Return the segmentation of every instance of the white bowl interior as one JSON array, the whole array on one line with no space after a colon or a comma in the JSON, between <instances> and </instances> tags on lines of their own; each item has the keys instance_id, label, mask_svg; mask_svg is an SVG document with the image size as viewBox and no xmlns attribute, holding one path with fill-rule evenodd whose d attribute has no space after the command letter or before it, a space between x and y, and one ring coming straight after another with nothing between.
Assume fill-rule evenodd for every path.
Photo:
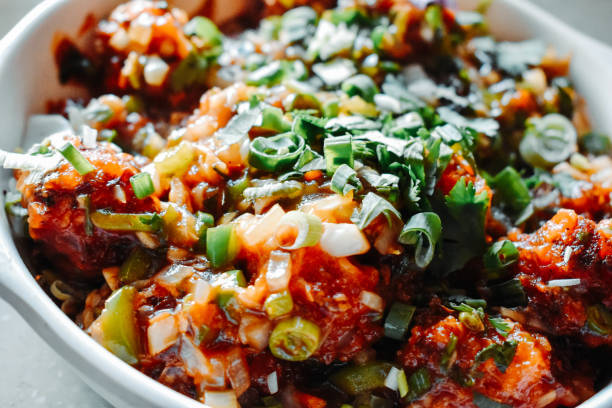
<instances>
[{"instance_id":1,"label":"white bowl interior","mask_svg":"<svg viewBox=\"0 0 612 408\"><path fill-rule=\"evenodd\" d=\"M0 259L5 265L5 270L0 271L0 293L16 307L42 337L81 372L89 384L112 403L122 407L198 407L202 406L142 375L107 352L73 324L47 297L28 272L17 252L10 235L4 211L0 211ZM45 112L46 101L60 99L82 93L82 89L60 86L50 44L59 32L74 38L86 16L91 13L99 17L109 12L120 0L95 1L59 0L47 0L26 17L0 44L0 121L3 131L0 140L0 148L10 151L23 144L24 125L29 114ZM612 117L609 106L609 99L612 94L612 51L537 10L523 0L497 0L490 11L490 27L497 38L510 39L541 38L557 48L561 54L572 54L572 77L578 89L589 103L589 110L596 129L612 134ZM602 402L592 400L583 407L609 407L612 402L612 390L608 386L607 396L602 392L598 397ZM202 0L181 0L190 10L195 10ZM5 189L11 173L3 171L0 176L0 182ZM472 7L477 0L459 0L461 7Z\"/></svg>"}]
</instances>

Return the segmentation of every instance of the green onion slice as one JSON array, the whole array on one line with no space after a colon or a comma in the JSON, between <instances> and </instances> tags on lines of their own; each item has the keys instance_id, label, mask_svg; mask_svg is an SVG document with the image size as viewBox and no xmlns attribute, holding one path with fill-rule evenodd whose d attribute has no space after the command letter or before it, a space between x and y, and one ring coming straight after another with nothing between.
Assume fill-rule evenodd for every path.
<instances>
[{"instance_id":1,"label":"green onion slice","mask_svg":"<svg viewBox=\"0 0 612 408\"><path fill-rule=\"evenodd\" d=\"M399 302L393 302L384 323L384 332L385 336L396 340L403 340L405 337L411 322L416 309L416 307L414 306Z\"/></svg>"},{"instance_id":2,"label":"green onion slice","mask_svg":"<svg viewBox=\"0 0 612 408\"><path fill-rule=\"evenodd\" d=\"M336 170L331 180L331 187L332 191L342 195L346 195L351 191L358 191L362 189L362 185L358 177L356 172L352 168L345 164L341 164Z\"/></svg>"},{"instance_id":3,"label":"green onion slice","mask_svg":"<svg viewBox=\"0 0 612 408\"><path fill-rule=\"evenodd\" d=\"M323 228L322 222L317 216L299 211L290 211L282 216L278 224L276 238L279 243L279 247L288 250L293 250L305 247L313 246L317 244L322 236ZM297 229L297 234L292 242L287 242L282 236L287 231L283 230L288 227L293 227Z\"/></svg>"},{"instance_id":4,"label":"green onion slice","mask_svg":"<svg viewBox=\"0 0 612 408\"><path fill-rule=\"evenodd\" d=\"M371 362L363 365L353 366L346 367L333 374L330 378L331 382L344 392L353 396L367 392L375 389L384 387L385 380L392 368L392 364L385 362Z\"/></svg>"},{"instance_id":5,"label":"green onion slice","mask_svg":"<svg viewBox=\"0 0 612 408\"><path fill-rule=\"evenodd\" d=\"M302 184L293 180L288 180L281 182L275 182L266 184L256 187L248 187L243 192L243 196L245 199L253 201L258 199L271 197L286 198L294 198L299 196L303 190Z\"/></svg>"},{"instance_id":6,"label":"green onion slice","mask_svg":"<svg viewBox=\"0 0 612 408\"><path fill-rule=\"evenodd\" d=\"M401 215L395 207L390 202L374 193L369 192L362 201L361 210L357 211L351 216L351 220L362 230L368 226L381 214L385 216L390 227L392 226L394 222L401 222Z\"/></svg>"},{"instance_id":7,"label":"green onion slice","mask_svg":"<svg viewBox=\"0 0 612 408\"><path fill-rule=\"evenodd\" d=\"M431 387L431 377L428 369L424 367L420 368L411 375L408 381L410 391L417 397L423 394L428 391Z\"/></svg>"},{"instance_id":8,"label":"green onion slice","mask_svg":"<svg viewBox=\"0 0 612 408\"><path fill-rule=\"evenodd\" d=\"M275 327L270 336L269 343L269 347L273 355L278 358L289 361L302 361L307 359L318 349L321 338L320 328L314 323L301 317L292 317L282 321Z\"/></svg>"},{"instance_id":9,"label":"green onion slice","mask_svg":"<svg viewBox=\"0 0 612 408\"><path fill-rule=\"evenodd\" d=\"M257 127L264 130L279 133L287 132L291 130L291 123L286 120L283 116L283 111L279 108L272 106L267 106L262 110L261 125L257 126Z\"/></svg>"},{"instance_id":10,"label":"green onion slice","mask_svg":"<svg viewBox=\"0 0 612 408\"><path fill-rule=\"evenodd\" d=\"M152 232L158 231L161 227L161 219L158 214L146 213L139 214L127 213L114 213L103 210L98 210L90 214L92 223L97 227L105 230L116 231Z\"/></svg>"},{"instance_id":11,"label":"green onion slice","mask_svg":"<svg viewBox=\"0 0 612 408\"><path fill-rule=\"evenodd\" d=\"M436 246L442 234L442 226L440 218L436 213L430 212L422 212L414 215L403 228L399 236L398 241L403 244L408 245L416 245L415 250L415 262L419 268L425 268L432 261Z\"/></svg>"},{"instance_id":12,"label":"green onion slice","mask_svg":"<svg viewBox=\"0 0 612 408\"><path fill-rule=\"evenodd\" d=\"M519 150L522 157L527 163L535 167L550 168L556 164L565 160L576 150L577 138L577 133L571 121L562 115L558 114L549 114L541 118L533 118L528 121L527 130L519 146Z\"/></svg>"},{"instance_id":13,"label":"green onion slice","mask_svg":"<svg viewBox=\"0 0 612 408\"><path fill-rule=\"evenodd\" d=\"M502 273L504 269L518 261L519 253L514 244L508 240L503 240L495 243L488 249L483 258L483 262L489 279L495 279L501 277Z\"/></svg>"},{"instance_id":14,"label":"green onion slice","mask_svg":"<svg viewBox=\"0 0 612 408\"><path fill-rule=\"evenodd\" d=\"M283 291L285 292L275 293L268 296L264 303L264 309L270 319L274 319L288 314L292 311L293 307L293 299L288 291Z\"/></svg>"},{"instance_id":15,"label":"green onion slice","mask_svg":"<svg viewBox=\"0 0 612 408\"><path fill-rule=\"evenodd\" d=\"M352 139L350 135L337 137L329 137L324 140L324 154L326 165L327 175L331 177L342 164L345 164L351 168L354 166L354 159L352 145Z\"/></svg>"},{"instance_id":16,"label":"green onion slice","mask_svg":"<svg viewBox=\"0 0 612 408\"><path fill-rule=\"evenodd\" d=\"M249 164L258 169L273 172L289 170L298 160L305 146L304 139L292 132L289 132L270 137L259 137L251 142L249 156Z\"/></svg>"},{"instance_id":17,"label":"green onion slice","mask_svg":"<svg viewBox=\"0 0 612 408\"><path fill-rule=\"evenodd\" d=\"M180 175L186 172L194 159L196 155L196 151L194 147L190 142L182 141L179 145L163 151L156 156L153 162L157 171L162 176Z\"/></svg>"},{"instance_id":18,"label":"green onion slice","mask_svg":"<svg viewBox=\"0 0 612 408\"><path fill-rule=\"evenodd\" d=\"M130 180L135 196L139 199L145 198L155 192L155 188L152 180L150 174L146 172L142 172L132 176Z\"/></svg>"},{"instance_id":19,"label":"green onion slice","mask_svg":"<svg viewBox=\"0 0 612 408\"><path fill-rule=\"evenodd\" d=\"M81 175L85 175L95 170L94 166L85 158L82 154L72 143L68 142L62 147L59 150L62 155L77 171Z\"/></svg>"},{"instance_id":20,"label":"green onion slice","mask_svg":"<svg viewBox=\"0 0 612 408\"><path fill-rule=\"evenodd\" d=\"M473 394L473 400L474 404L479 408L511 408L511 405L503 404L491 399L484 395L474 391Z\"/></svg>"},{"instance_id":21,"label":"green onion slice","mask_svg":"<svg viewBox=\"0 0 612 408\"><path fill-rule=\"evenodd\" d=\"M196 16L184 26L184 32L188 35L195 35L211 46L220 45L222 41L222 34L214 23L207 18L200 16Z\"/></svg>"},{"instance_id":22,"label":"green onion slice","mask_svg":"<svg viewBox=\"0 0 612 408\"><path fill-rule=\"evenodd\" d=\"M225 266L231 263L236 257L240 248L240 243L235 231L233 224L225 224L212 228L208 228L206 235L206 251L207 257L213 267L217 268Z\"/></svg>"},{"instance_id":23,"label":"green onion slice","mask_svg":"<svg viewBox=\"0 0 612 408\"><path fill-rule=\"evenodd\" d=\"M379 91L378 87L371 77L363 74L359 74L347 79L342 82L341 89L350 96L359 96L368 102L374 102L374 97Z\"/></svg>"}]
</instances>

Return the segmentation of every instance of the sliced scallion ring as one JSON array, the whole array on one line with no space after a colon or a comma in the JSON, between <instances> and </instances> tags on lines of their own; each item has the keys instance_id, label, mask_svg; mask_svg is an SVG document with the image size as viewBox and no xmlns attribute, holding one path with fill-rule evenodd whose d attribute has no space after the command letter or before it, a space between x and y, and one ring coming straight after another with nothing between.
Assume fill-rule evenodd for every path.
<instances>
[{"instance_id":1,"label":"sliced scallion ring","mask_svg":"<svg viewBox=\"0 0 612 408\"><path fill-rule=\"evenodd\" d=\"M62 155L77 171L81 175L85 175L96 169L94 167L82 154L72 143L68 142L62 147L59 150Z\"/></svg>"},{"instance_id":2,"label":"sliced scallion ring","mask_svg":"<svg viewBox=\"0 0 612 408\"><path fill-rule=\"evenodd\" d=\"M320 328L314 323L306 319L299 317L292 317L282 321L275 327L270 336L269 343L269 347L273 355L278 358L289 361L302 361L307 359L318 349L321 338Z\"/></svg>"},{"instance_id":3,"label":"sliced scallion ring","mask_svg":"<svg viewBox=\"0 0 612 408\"><path fill-rule=\"evenodd\" d=\"M371 77L363 74L359 74L345 80L342 84L341 89L350 96L359 96L368 102L373 102L375 96L379 91L378 87Z\"/></svg>"},{"instance_id":4,"label":"sliced scallion ring","mask_svg":"<svg viewBox=\"0 0 612 408\"><path fill-rule=\"evenodd\" d=\"M304 139L292 132L289 132L270 137L258 137L250 143L249 164L258 169L273 172L289 170L297 161L304 149L305 144Z\"/></svg>"},{"instance_id":5,"label":"sliced scallion ring","mask_svg":"<svg viewBox=\"0 0 612 408\"><path fill-rule=\"evenodd\" d=\"M436 245L441 236L442 230L441 220L437 214L432 212L422 212L414 215L403 228L399 236L398 241L403 244L408 245L415 245L415 263L421 268L425 268L432 261Z\"/></svg>"},{"instance_id":6,"label":"sliced scallion ring","mask_svg":"<svg viewBox=\"0 0 612 408\"><path fill-rule=\"evenodd\" d=\"M545 168L549 168L560 162L564 161L576 150L577 138L577 133L571 121L562 115L558 114L549 114L541 118L534 118L529 120L526 132L520 144L519 149L522 158L529 164L535 167Z\"/></svg>"},{"instance_id":7,"label":"sliced scallion ring","mask_svg":"<svg viewBox=\"0 0 612 408\"><path fill-rule=\"evenodd\" d=\"M290 211L281 217L277 230L276 239L280 247L287 250L293 250L316 245L319 241L323 232L323 226L321 221L316 215L308 214L298 211Z\"/></svg>"},{"instance_id":8,"label":"sliced scallion ring","mask_svg":"<svg viewBox=\"0 0 612 408\"><path fill-rule=\"evenodd\" d=\"M343 164L337 168L331 180L331 187L332 191L342 195L346 195L351 191L358 191L362 189L362 185L358 177L356 172L352 168L345 164Z\"/></svg>"},{"instance_id":9,"label":"sliced scallion ring","mask_svg":"<svg viewBox=\"0 0 612 408\"><path fill-rule=\"evenodd\" d=\"M352 147L352 140L351 136L342 136L340 137L329 137L324 140L324 152L327 174L329 176L333 176L338 167L345 164L352 168L354 164L354 159Z\"/></svg>"},{"instance_id":10,"label":"sliced scallion ring","mask_svg":"<svg viewBox=\"0 0 612 408\"><path fill-rule=\"evenodd\" d=\"M384 323L384 336L397 340L402 341L405 337L413 317L416 307L399 302L393 302Z\"/></svg>"},{"instance_id":11,"label":"sliced scallion ring","mask_svg":"<svg viewBox=\"0 0 612 408\"><path fill-rule=\"evenodd\" d=\"M132 186L135 195L138 199L142 199L154 193L155 189L153 182L149 173L143 172L135 175L130 178L130 182Z\"/></svg>"}]
</instances>

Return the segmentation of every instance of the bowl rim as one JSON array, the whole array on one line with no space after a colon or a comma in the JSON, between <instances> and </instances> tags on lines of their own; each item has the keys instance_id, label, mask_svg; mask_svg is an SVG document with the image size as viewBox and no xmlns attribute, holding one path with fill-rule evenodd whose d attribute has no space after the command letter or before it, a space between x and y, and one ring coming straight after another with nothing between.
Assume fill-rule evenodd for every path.
<instances>
[{"instance_id":1,"label":"bowl rim","mask_svg":"<svg viewBox=\"0 0 612 408\"><path fill-rule=\"evenodd\" d=\"M149 377L125 363L108 351L89 336L58 308L37 283L26 266L12 237L5 211L0 211L0 262L4 263L4 268L0 268L0 297L7 301L27 322L41 338L68 362L76 370L81 373L87 373L83 379L96 391L111 403L126 400L136 401L133 406L167 406L187 408L199 408L207 406L179 393ZM0 71L18 54L20 44L24 39L28 30L37 25L43 25L50 14L56 13L76 0L44 0L22 18L0 41ZM612 65L612 48L601 42L582 33L526 0L496 0L525 14L536 16L548 25L553 25L567 36L573 37L576 42L596 49L602 59ZM581 408L605 408L612 400L612 383L579 406ZM102 385L93 379L103 381ZM4 204L4 195L0 200Z\"/></svg>"}]
</instances>

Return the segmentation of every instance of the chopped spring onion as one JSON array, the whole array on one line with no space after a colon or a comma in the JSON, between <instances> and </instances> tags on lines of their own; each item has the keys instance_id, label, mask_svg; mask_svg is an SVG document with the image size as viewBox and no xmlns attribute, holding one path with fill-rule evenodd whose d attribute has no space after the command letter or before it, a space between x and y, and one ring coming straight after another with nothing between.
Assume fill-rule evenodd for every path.
<instances>
[{"instance_id":1,"label":"chopped spring onion","mask_svg":"<svg viewBox=\"0 0 612 408\"><path fill-rule=\"evenodd\" d=\"M183 140L179 145L163 151L155 157L153 162L157 171L158 171L161 176L180 175L187 171L195 157L196 153L195 149L191 143Z\"/></svg>"},{"instance_id":2,"label":"chopped spring onion","mask_svg":"<svg viewBox=\"0 0 612 408\"><path fill-rule=\"evenodd\" d=\"M396 301L392 304L384 323L384 332L385 336L400 341L404 339L406 335L416 309L417 307Z\"/></svg>"},{"instance_id":3,"label":"chopped spring onion","mask_svg":"<svg viewBox=\"0 0 612 408\"><path fill-rule=\"evenodd\" d=\"M490 293L490 302L495 305L502 305L506 307L526 306L527 302L527 297L522 284L519 279L511 279L511 280L489 287Z\"/></svg>"},{"instance_id":4,"label":"chopped spring onion","mask_svg":"<svg viewBox=\"0 0 612 408\"><path fill-rule=\"evenodd\" d=\"M301 183L293 180L288 180L288 181L268 183L257 187L248 187L242 192L245 199L253 201L258 199L271 197L286 198L296 198L302 193L303 187Z\"/></svg>"},{"instance_id":5,"label":"chopped spring onion","mask_svg":"<svg viewBox=\"0 0 612 408\"><path fill-rule=\"evenodd\" d=\"M612 148L612 142L609 136L605 134L590 132L580 137L579 143L582 150L595 155L599 155L608 154Z\"/></svg>"},{"instance_id":6,"label":"chopped spring onion","mask_svg":"<svg viewBox=\"0 0 612 408\"><path fill-rule=\"evenodd\" d=\"M280 247L287 250L293 250L316 245L320 241L323 231L323 226L321 221L317 216L298 211L290 211L282 216L277 227L276 239Z\"/></svg>"},{"instance_id":7,"label":"chopped spring onion","mask_svg":"<svg viewBox=\"0 0 612 408\"><path fill-rule=\"evenodd\" d=\"M222 41L222 34L214 23L207 18L200 16L196 16L184 26L184 33L191 36L195 35L207 44L211 46L220 45Z\"/></svg>"},{"instance_id":8,"label":"chopped spring onion","mask_svg":"<svg viewBox=\"0 0 612 408\"><path fill-rule=\"evenodd\" d=\"M268 296L264 303L264 308L267 314L270 319L274 319L288 314L292 311L293 307L293 301L291 296L288 291L278 293L274 293Z\"/></svg>"},{"instance_id":9,"label":"chopped spring onion","mask_svg":"<svg viewBox=\"0 0 612 408\"><path fill-rule=\"evenodd\" d=\"M142 199L147 197L155 192L155 188L153 182L149 173L144 172L133 175L130 179L130 182L132 186L135 195L138 199Z\"/></svg>"},{"instance_id":10,"label":"chopped spring onion","mask_svg":"<svg viewBox=\"0 0 612 408\"><path fill-rule=\"evenodd\" d=\"M207 257L213 267L217 268L228 265L234 260L238 253L240 248L240 243L235 231L233 224L226 224L208 229L206 235L206 251Z\"/></svg>"},{"instance_id":11,"label":"chopped spring onion","mask_svg":"<svg viewBox=\"0 0 612 408\"><path fill-rule=\"evenodd\" d=\"M344 392L353 396L379 388L385 387L385 380L392 368L392 364L385 362L371 362L363 365L346 367L333 374L330 378L331 382Z\"/></svg>"},{"instance_id":12,"label":"chopped spring onion","mask_svg":"<svg viewBox=\"0 0 612 408\"><path fill-rule=\"evenodd\" d=\"M423 394L428 391L431 387L431 379L429 371L427 368L424 367L417 370L409 377L408 381L410 392L417 397Z\"/></svg>"},{"instance_id":13,"label":"chopped spring onion","mask_svg":"<svg viewBox=\"0 0 612 408\"><path fill-rule=\"evenodd\" d=\"M278 82L282 80L285 74L285 70L282 61L275 61L262 67L257 69L249 74L246 80L247 84L255 86L265 85L269 85Z\"/></svg>"},{"instance_id":14,"label":"chopped spring onion","mask_svg":"<svg viewBox=\"0 0 612 408\"><path fill-rule=\"evenodd\" d=\"M250 145L249 158L249 164L258 169L273 172L289 170L296 163L304 149L305 143L303 138L292 132L289 132L270 137L259 137L252 141Z\"/></svg>"},{"instance_id":15,"label":"chopped spring onion","mask_svg":"<svg viewBox=\"0 0 612 408\"><path fill-rule=\"evenodd\" d=\"M272 106L266 106L262 111L262 115L261 124L257 128L278 133L290 132L291 128L291 123L285 120L283 116L283 111L279 108Z\"/></svg>"},{"instance_id":16,"label":"chopped spring onion","mask_svg":"<svg viewBox=\"0 0 612 408\"><path fill-rule=\"evenodd\" d=\"M600 305L592 305L587 308L587 327L592 331L600 335L605 336L612 334L612 312L603 305L599 304Z\"/></svg>"},{"instance_id":17,"label":"chopped spring onion","mask_svg":"<svg viewBox=\"0 0 612 408\"><path fill-rule=\"evenodd\" d=\"M324 154L326 165L327 175L331 177L342 164L346 164L352 169L354 165L354 160L351 136L332 137L329 137L324 140Z\"/></svg>"},{"instance_id":18,"label":"chopped spring onion","mask_svg":"<svg viewBox=\"0 0 612 408\"><path fill-rule=\"evenodd\" d=\"M92 223L97 227L105 230L118 231L130 231L153 232L158 231L161 227L161 219L158 214L145 213L141 214L121 213L114 213L103 210L98 210L90 214Z\"/></svg>"},{"instance_id":19,"label":"chopped spring onion","mask_svg":"<svg viewBox=\"0 0 612 408\"><path fill-rule=\"evenodd\" d=\"M522 157L527 163L535 167L549 168L560 162L565 160L576 150L577 136L576 130L570 120L559 114L549 114L541 118L533 118L528 121L527 129L523 138L519 146L519 150Z\"/></svg>"},{"instance_id":20,"label":"chopped spring onion","mask_svg":"<svg viewBox=\"0 0 612 408\"><path fill-rule=\"evenodd\" d=\"M68 142L62 147L59 150L62 155L77 171L81 175L85 175L95 170L94 166L85 158L82 154L72 143Z\"/></svg>"},{"instance_id":21,"label":"chopped spring onion","mask_svg":"<svg viewBox=\"0 0 612 408\"><path fill-rule=\"evenodd\" d=\"M217 298L217 302L219 306L225 309L234 301L234 296L237 288L243 288L247 286L247 283L243 273L241 270L231 270L216 276L214 282L214 286L218 287Z\"/></svg>"},{"instance_id":22,"label":"chopped spring onion","mask_svg":"<svg viewBox=\"0 0 612 408\"><path fill-rule=\"evenodd\" d=\"M343 223L345 224L324 223L324 229L320 241L320 245L323 250L332 256L337 257L346 257L366 253L371 248L368 240L355 224Z\"/></svg>"},{"instance_id":23,"label":"chopped spring onion","mask_svg":"<svg viewBox=\"0 0 612 408\"><path fill-rule=\"evenodd\" d=\"M326 85L332 87L340 84L347 79L354 75L357 71L353 62L347 59L336 59L327 63L317 63L313 65L312 70Z\"/></svg>"},{"instance_id":24,"label":"chopped spring onion","mask_svg":"<svg viewBox=\"0 0 612 408\"><path fill-rule=\"evenodd\" d=\"M493 179L491 184L495 190L495 194L494 198L505 205L513 214L517 214L524 210L531 202L531 199L528 188L518 172L512 167L508 166L496 175Z\"/></svg>"},{"instance_id":25,"label":"chopped spring onion","mask_svg":"<svg viewBox=\"0 0 612 408\"><path fill-rule=\"evenodd\" d=\"M129 286L124 286L117 290L106 300L104 308L99 317L99 321L101 333L101 344L118 357L129 364L136 364L139 360L140 347L139 332L136 323L135 314L133 303L136 292L136 288Z\"/></svg>"},{"instance_id":26,"label":"chopped spring onion","mask_svg":"<svg viewBox=\"0 0 612 408\"><path fill-rule=\"evenodd\" d=\"M446 370L448 370L452 357L455 352L458 341L457 337L454 333L450 333L449 340L441 356L440 361L440 367Z\"/></svg>"},{"instance_id":27,"label":"chopped spring onion","mask_svg":"<svg viewBox=\"0 0 612 408\"><path fill-rule=\"evenodd\" d=\"M398 375L400 371L400 370L395 367L392 367L385 379L384 383L385 387L386 387L394 391L398 391Z\"/></svg>"},{"instance_id":28,"label":"chopped spring onion","mask_svg":"<svg viewBox=\"0 0 612 408\"><path fill-rule=\"evenodd\" d=\"M414 215L403 228L398 238L399 242L406 245L415 245L415 262L418 267L424 269L433 259L435 249L442 233L442 227L440 218L436 213L430 212L422 212Z\"/></svg>"},{"instance_id":29,"label":"chopped spring onion","mask_svg":"<svg viewBox=\"0 0 612 408\"><path fill-rule=\"evenodd\" d=\"M150 271L152 264L151 256L141 247L135 247L121 266L119 274L119 277L122 283L129 283L146 278Z\"/></svg>"},{"instance_id":30,"label":"chopped spring onion","mask_svg":"<svg viewBox=\"0 0 612 408\"><path fill-rule=\"evenodd\" d=\"M270 394L275 394L277 393L279 389L278 384L278 380L276 371L271 372L266 378L266 381ZM279 404L277 407L282 408L282 405Z\"/></svg>"},{"instance_id":31,"label":"chopped spring onion","mask_svg":"<svg viewBox=\"0 0 612 408\"><path fill-rule=\"evenodd\" d=\"M362 201L361 209L352 216L351 220L362 230L369 226L379 215L384 215L390 227L395 223L399 221L401 222L401 215L395 207L390 202L374 193L369 192Z\"/></svg>"},{"instance_id":32,"label":"chopped spring onion","mask_svg":"<svg viewBox=\"0 0 612 408\"><path fill-rule=\"evenodd\" d=\"M567 287L576 286L581 284L581 279L558 279L556 280L551 280L547 282L547 286L550 287Z\"/></svg>"},{"instance_id":33,"label":"chopped spring onion","mask_svg":"<svg viewBox=\"0 0 612 408\"><path fill-rule=\"evenodd\" d=\"M476 332L480 332L484 330L484 324L480 315L475 309L471 311L464 311L460 312L458 318L461 323L467 328L472 331Z\"/></svg>"},{"instance_id":34,"label":"chopped spring onion","mask_svg":"<svg viewBox=\"0 0 612 408\"><path fill-rule=\"evenodd\" d=\"M503 240L495 243L489 248L483 257L483 262L489 279L496 279L502 277L504 269L518 261L519 253L514 244L508 240Z\"/></svg>"},{"instance_id":35,"label":"chopped spring onion","mask_svg":"<svg viewBox=\"0 0 612 408\"><path fill-rule=\"evenodd\" d=\"M405 372L404 369L400 370L397 376L398 387L398 391L399 393L401 398L403 398L407 395L409 391L409 387Z\"/></svg>"},{"instance_id":36,"label":"chopped spring onion","mask_svg":"<svg viewBox=\"0 0 612 408\"><path fill-rule=\"evenodd\" d=\"M379 91L378 87L371 77L363 74L358 74L343 81L341 87L342 90L350 96L360 96L364 100L370 103L374 101L374 97Z\"/></svg>"},{"instance_id":37,"label":"chopped spring onion","mask_svg":"<svg viewBox=\"0 0 612 408\"><path fill-rule=\"evenodd\" d=\"M342 195L347 195L351 191L358 191L362 189L362 185L358 177L356 172L352 168L345 164L341 164L336 170L331 180L331 187L332 191Z\"/></svg>"},{"instance_id":38,"label":"chopped spring onion","mask_svg":"<svg viewBox=\"0 0 612 408\"><path fill-rule=\"evenodd\" d=\"M382 313L384 310L384 301L381 296L375 293L368 291L364 290L360 292L359 299L360 303L364 305L370 309Z\"/></svg>"},{"instance_id":39,"label":"chopped spring onion","mask_svg":"<svg viewBox=\"0 0 612 408\"><path fill-rule=\"evenodd\" d=\"M198 211L196 214L196 223L195 228L199 239L196 245L197 249L201 250L205 248L206 244L206 233L209 227L213 227L215 223L213 215L207 213Z\"/></svg>"},{"instance_id":40,"label":"chopped spring onion","mask_svg":"<svg viewBox=\"0 0 612 408\"><path fill-rule=\"evenodd\" d=\"M314 323L301 317L292 317L282 321L275 327L270 336L269 343L269 348L274 356L281 359L291 361L302 361L307 359L318 349L321 338L321 333L319 327Z\"/></svg>"}]
</instances>

